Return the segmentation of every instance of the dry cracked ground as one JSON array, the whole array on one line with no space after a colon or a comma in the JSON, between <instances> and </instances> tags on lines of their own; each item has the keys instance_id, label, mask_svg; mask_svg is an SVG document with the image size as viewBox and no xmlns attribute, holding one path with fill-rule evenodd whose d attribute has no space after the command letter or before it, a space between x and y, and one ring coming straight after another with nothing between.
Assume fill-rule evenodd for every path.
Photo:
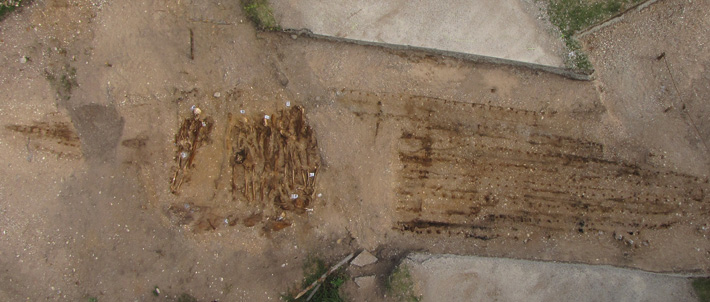
<instances>
[{"instance_id":1,"label":"dry cracked ground","mask_svg":"<svg viewBox=\"0 0 710 302\"><path fill-rule=\"evenodd\" d=\"M384 300L384 276L409 250L610 265L653 271L704 274L710 273L710 149L710 1L662 0L582 39L596 69L594 81L578 81L529 69L467 61L421 53L339 43L256 31L236 2L37 0L0 22L0 282L0 301L77 301L95 296L100 301L159 301L188 293L201 301L269 301L301 283L303 261L315 255L333 263L354 250L368 249L383 260L370 272L377 275L378 290L359 294L350 280L346 286L355 300ZM151 294L158 285L162 297Z\"/></svg>"}]
</instances>

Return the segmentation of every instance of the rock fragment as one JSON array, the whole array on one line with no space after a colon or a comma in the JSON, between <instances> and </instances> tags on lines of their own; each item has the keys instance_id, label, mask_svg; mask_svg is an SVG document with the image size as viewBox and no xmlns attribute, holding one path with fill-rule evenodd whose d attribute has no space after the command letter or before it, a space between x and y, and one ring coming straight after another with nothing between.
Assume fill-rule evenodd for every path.
<instances>
[{"instance_id":1,"label":"rock fragment","mask_svg":"<svg viewBox=\"0 0 710 302\"><path fill-rule=\"evenodd\" d=\"M378 259L369 252L365 250L359 254L351 263L353 265L360 267L366 266L374 263L378 261Z\"/></svg>"},{"instance_id":2,"label":"rock fragment","mask_svg":"<svg viewBox=\"0 0 710 302\"><path fill-rule=\"evenodd\" d=\"M364 289L373 287L375 283L375 278L374 274L369 276L364 276L355 278L354 281L358 286L359 288L363 288Z\"/></svg>"}]
</instances>

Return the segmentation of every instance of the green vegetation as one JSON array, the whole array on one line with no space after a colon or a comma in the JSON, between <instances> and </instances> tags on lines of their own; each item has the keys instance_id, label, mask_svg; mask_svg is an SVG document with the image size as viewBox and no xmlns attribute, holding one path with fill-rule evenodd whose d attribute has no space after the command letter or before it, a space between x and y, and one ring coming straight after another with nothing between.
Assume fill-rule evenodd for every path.
<instances>
[{"instance_id":1,"label":"green vegetation","mask_svg":"<svg viewBox=\"0 0 710 302\"><path fill-rule=\"evenodd\" d=\"M197 302L197 299L194 297L186 293L184 293L178 298L178 302Z\"/></svg>"},{"instance_id":2,"label":"green vegetation","mask_svg":"<svg viewBox=\"0 0 710 302\"><path fill-rule=\"evenodd\" d=\"M96 297L90 297L86 300L89 302L98 302L98 298Z\"/></svg>"},{"instance_id":3,"label":"green vegetation","mask_svg":"<svg viewBox=\"0 0 710 302\"><path fill-rule=\"evenodd\" d=\"M387 280L386 285L387 292L398 301L407 302L419 302L422 298L414 294L414 283L408 268L406 265L400 264L391 274Z\"/></svg>"},{"instance_id":4,"label":"green vegetation","mask_svg":"<svg viewBox=\"0 0 710 302\"><path fill-rule=\"evenodd\" d=\"M624 8L639 1L640 0L611 0L601 1L579 0L548 0L548 12L551 22L559 28L564 36L570 36L579 31L608 18L618 13Z\"/></svg>"},{"instance_id":5,"label":"green vegetation","mask_svg":"<svg viewBox=\"0 0 710 302\"><path fill-rule=\"evenodd\" d=\"M594 69L592 65L588 58L587 54L581 50L581 44L574 37L570 36L563 36L566 45L570 52L567 58L566 66L585 72L590 72Z\"/></svg>"},{"instance_id":6,"label":"green vegetation","mask_svg":"<svg viewBox=\"0 0 710 302\"><path fill-rule=\"evenodd\" d=\"M699 278L694 280L693 279L692 285L697 295L700 302L710 302L710 278Z\"/></svg>"},{"instance_id":7,"label":"green vegetation","mask_svg":"<svg viewBox=\"0 0 710 302\"><path fill-rule=\"evenodd\" d=\"M574 37L575 33L586 28L611 17L626 8L641 1L642 0L545 0L547 4L547 13L552 24L559 28L570 53L567 59L567 66L585 72L592 72L592 66L588 59L587 55L582 52L580 43Z\"/></svg>"},{"instance_id":8,"label":"green vegetation","mask_svg":"<svg viewBox=\"0 0 710 302\"><path fill-rule=\"evenodd\" d=\"M348 276L344 268L341 268L329 275L317 290L313 296L309 301L320 302L340 302L345 301L339 291L340 288L348 278ZM329 270L322 260L315 258L309 258L304 265L304 273L305 277L302 284L301 288L307 287ZM312 290L307 293L298 299L294 299L294 297L298 292L292 292L282 297L286 301L292 302L299 301L305 301L311 295L313 290Z\"/></svg>"},{"instance_id":9,"label":"green vegetation","mask_svg":"<svg viewBox=\"0 0 710 302\"><path fill-rule=\"evenodd\" d=\"M280 28L276 21L271 8L267 0L242 0L243 7L248 19L249 17L259 30L267 30L271 31L280 30Z\"/></svg>"},{"instance_id":10,"label":"green vegetation","mask_svg":"<svg viewBox=\"0 0 710 302\"><path fill-rule=\"evenodd\" d=\"M45 75L47 79L57 92L57 93L62 100L69 100L71 96L72 91L74 87L78 86L78 83L76 79L76 69L68 65L63 66L60 71L56 74L48 72L47 71Z\"/></svg>"},{"instance_id":11,"label":"green vegetation","mask_svg":"<svg viewBox=\"0 0 710 302\"><path fill-rule=\"evenodd\" d=\"M1 21L8 15L18 7L22 4L22 0L0 0L0 21Z\"/></svg>"}]
</instances>

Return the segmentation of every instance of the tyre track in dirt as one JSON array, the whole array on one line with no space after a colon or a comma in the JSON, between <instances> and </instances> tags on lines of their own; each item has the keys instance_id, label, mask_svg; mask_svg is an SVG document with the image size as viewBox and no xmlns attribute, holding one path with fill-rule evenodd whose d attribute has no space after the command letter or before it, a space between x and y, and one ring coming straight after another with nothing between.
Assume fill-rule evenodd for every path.
<instances>
[{"instance_id":1,"label":"tyre track in dirt","mask_svg":"<svg viewBox=\"0 0 710 302\"><path fill-rule=\"evenodd\" d=\"M493 239L526 240L533 233L547 238L578 234L609 235L629 246L636 248L647 248L655 234L680 225L702 225L709 212L707 193L708 179L605 158L604 145L565 134L565 117L552 112L539 112L482 104L456 102L435 98L354 91L340 91L338 102L361 116L384 117L399 121L402 130L394 151L399 161L396 190L396 220L392 227L396 230L418 234L448 234L454 241L463 238L487 241Z\"/></svg>"}]
</instances>

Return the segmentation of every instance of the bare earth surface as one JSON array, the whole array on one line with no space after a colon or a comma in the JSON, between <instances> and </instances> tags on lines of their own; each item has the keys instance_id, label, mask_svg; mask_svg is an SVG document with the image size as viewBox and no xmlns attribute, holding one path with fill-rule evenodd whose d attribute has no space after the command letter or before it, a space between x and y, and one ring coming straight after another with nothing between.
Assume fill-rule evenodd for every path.
<instances>
[{"instance_id":1,"label":"bare earth surface","mask_svg":"<svg viewBox=\"0 0 710 302\"><path fill-rule=\"evenodd\" d=\"M560 35L543 15L543 10L532 1L526 0L490 0L476 1L474 5L466 0L446 1L427 0L421 1L356 1L279 0L273 2L274 14L282 27L292 29L307 29L316 34L356 40L413 46L473 54L505 59L558 67L564 67L565 47Z\"/></svg>"},{"instance_id":2,"label":"bare earth surface","mask_svg":"<svg viewBox=\"0 0 710 302\"><path fill-rule=\"evenodd\" d=\"M661 1L583 39L597 70L595 81L582 82L528 69L469 62L417 52L404 52L255 31L236 2L108 2L81 0L34 1L0 23L0 163L0 300L63 301L98 297L99 301L163 301L187 292L202 301L269 301L301 283L303 261L311 254L335 263L354 250L367 249L381 259L372 269L353 269L353 275L376 274L376 290L360 294L352 281L345 284L354 300L383 300L385 275L410 251L461 254L610 265L660 272L710 274L709 172L710 110L709 1ZM161 298L150 292L158 285Z\"/></svg>"}]
</instances>

